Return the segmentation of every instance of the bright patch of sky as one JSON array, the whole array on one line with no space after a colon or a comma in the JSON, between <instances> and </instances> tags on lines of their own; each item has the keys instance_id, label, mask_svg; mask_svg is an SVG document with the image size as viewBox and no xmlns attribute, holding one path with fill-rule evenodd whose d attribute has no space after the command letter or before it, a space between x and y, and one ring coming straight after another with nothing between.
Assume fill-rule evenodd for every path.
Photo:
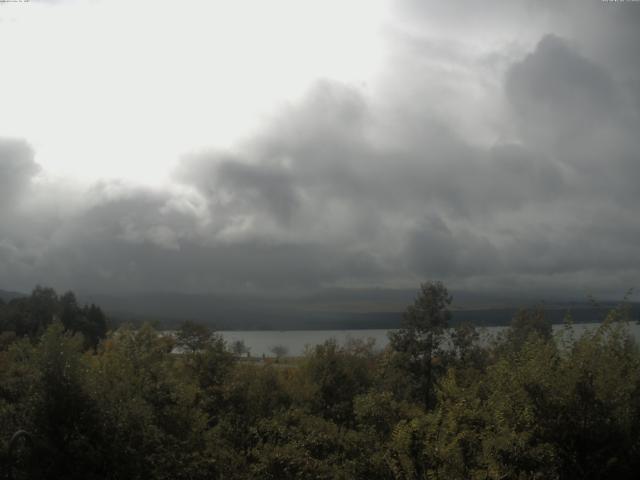
<instances>
[{"instance_id":1,"label":"bright patch of sky","mask_svg":"<svg viewBox=\"0 0 640 480\"><path fill-rule=\"evenodd\" d=\"M269 120L269 116L286 102L295 100L318 78L340 81L365 90L384 59L383 26L387 8L383 2L367 0L349 1L330 0L321 2L293 0L251 1L112 1L5 4L0 9L0 63L3 72L0 93L0 131L3 136L24 138L35 148L36 160L47 173L83 181L107 177L125 178L145 183L162 181L183 154L204 149L229 147Z\"/></svg>"}]
</instances>

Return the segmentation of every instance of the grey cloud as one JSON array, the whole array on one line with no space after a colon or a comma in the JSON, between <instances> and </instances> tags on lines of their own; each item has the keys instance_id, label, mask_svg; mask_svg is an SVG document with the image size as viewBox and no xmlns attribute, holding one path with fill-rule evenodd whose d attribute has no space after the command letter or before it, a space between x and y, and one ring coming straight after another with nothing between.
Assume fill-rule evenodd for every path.
<instances>
[{"instance_id":1,"label":"grey cloud","mask_svg":"<svg viewBox=\"0 0 640 480\"><path fill-rule=\"evenodd\" d=\"M231 157L201 157L199 166L189 165L192 178L227 178L216 186L230 195L229 203L245 203L246 211L290 219L295 210L295 221L281 225L283 231L262 231L263 237L278 243L281 233L285 238L298 231L299 240L322 224L321 239L337 239L342 249L360 243L378 263L378 275L397 275L408 271L423 276L442 276L453 279L477 275L510 275L579 274L594 267L595 245L607 241L608 231L593 232L584 224L563 229L563 223L582 210L592 188L591 181L557 155L553 144L535 143L498 143L488 148L473 146L443 124L431 120L416 124L414 115L403 120L408 133L405 144L380 147L359 134L375 123L368 115L335 116L330 128L326 128L327 107L340 111L340 104L323 103L318 127L313 121L318 104L310 100L286 116L281 125L278 121L252 142L248 154ZM507 92L513 100L513 79L522 79L521 92L528 92L549 65L564 64L556 58L538 61L537 54L570 58L586 72L597 72L582 90L599 87L615 88L601 69L576 53L560 39L545 36L536 50L514 65L507 75ZM561 110L567 106L554 96L562 96L563 86L552 87L547 105ZM344 97L354 105L362 105L362 101L353 101L354 91L345 96L343 87L336 87L340 93L328 96L334 101ZM613 247L600 265L621 268ZM286 201L274 202L270 196L275 184ZM565 231L562 235L541 236L541 229ZM607 100L596 108L613 110L614 102ZM500 217L511 218L509 230L502 229ZM561 73L558 82L572 81L572 74ZM594 238L586 243L579 235L588 233ZM588 133L578 124L581 134L588 139ZM326 96L328 84L322 84L322 93ZM368 112L363 106L355 111Z\"/></svg>"},{"instance_id":2,"label":"grey cloud","mask_svg":"<svg viewBox=\"0 0 640 480\"><path fill-rule=\"evenodd\" d=\"M219 185L223 188L230 188L235 190L240 198L251 203L250 208L259 209L261 200L271 214L283 223L287 223L296 209L298 202L296 193L292 186L290 174L284 168L265 168L261 166L250 166L237 163L225 163L219 167Z\"/></svg>"},{"instance_id":3,"label":"grey cloud","mask_svg":"<svg viewBox=\"0 0 640 480\"><path fill-rule=\"evenodd\" d=\"M544 36L534 51L510 69L506 77L506 93L515 111L523 139L543 150L559 164L564 164L574 170L573 184L584 197L616 198L622 208L627 208L639 192L635 179L640 175L640 142L636 133L639 123L640 111L635 104L622 101L628 97L629 85L615 80L613 75L601 65L578 53L577 47L555 36Z\"/></svg>"},{"instance_id":4,"label":"grey cloud","mask_svg":"<svg viewBox=\"0 0 640 480\"><path fill-rule=\"evenodd\" d=\"M523 122L523 133L534 141L572 143L581 141L593 131L613 121L618 109L616 93L612 79L602 67L582 56L564 40L553 35L547 35L538 44L535 51L509 70L506 80L506 89L507 95L518 116Z\"/></svg>"},{"instance_id":5,"label":"grey cloud","mask_svg":"<svg viewBox=\"0 0 640 480\"><path fill-rule=\"evenodd\" d=\"M427 123L423 135L401 147L385 148L375 147L363 137L354 139L342 133L353 127L351 116L343 129L333 123L333 138L326 138L326 131L321 128L319 138L314 137L315 127L313 122L293 136L278 123L253 142L250 152L244 156L206 155L190 159L183 167L190 175L181 174L182 181L190 180L209 197L224 196L227 205L243 205L245 214L252 213L258 215L291 218L291 210L296 211L295 220L288 223L280 222L281 230L246 231L247 237L279 242L292 236L303 242L316 237L322 242L337 242L337 248L347 251L355 245L362 245L371 257L376 259L378 267L370 270L381 275L396 275L404 269L424 276L441 275L452 277L508 269L491 237L491 218L503 211L516 211L530 204L548 205L568 192L565 170L541 154L517 144L498 144L488 149L471 146L443 126L434 129ZM311 101L300 106L301 112L293 112L293 117L314 118L307 111L318 107ZM274 184L287 201L279 203L270 198ZM442 215L457 227L453 229L448 227ZM325 149L325 142L329 142L330 150Z\"/></svg>"},{"instance_id":6,"label":"grey cloud","mask_svg":"<svg viewBox=\"0 0 640 480\"><path fill-rule=\"evenodd\" d=\"M496 248L486 239L469 232L459 232L454 234L440 217L432 216L426 220L410 234L407 244L407 263L406 268L422 276L436 276L440 278L450 278L458 275L465 276L481 274L487 275L498 271L499 254Z\"/></svg>"},{"instance_id":7,"label":"grey cloud","mask_svg":"<svg viewBox=\"0 0 640 480\"><path fill-rule=\"evenodd\" d=\"M339 285L414 286L419 279L441 277L453 287L482 291L591 292L620 293L640 281L640 268L635 251L640 235L635 209L640 193L639 105L631 100L639 65L616 68L628 54L608 59L606 53L622 41L608 28L613 40L597 48L585 39L597 14L592 6L586 9L585 21L571 28L563 23L579 5L569 2L547 2L541 7L531 7L529 2L510 2L506 9L479 7L477 1L453 6L439 2L420 7L453 23L465 9L476 9L486 24L526 18L530 12L535 22L552 12L557 22L542 27L536 43L513 59L515 48L497 45L494 52L507 67L487 67L481 74L496 83L483 84L478 102L486 90L503 118L489 126L493 136L470 137L461 119L444 114L458 86L440 89L442 83L468 82L482 59L460 66L461 76L448 71L439 79L436 68L422 68L425 57L447 46L445 41L396 43L394 69L382 99L350 87L326 81L315 86L305 98L284 108L263 130L228 152L196 152L185 155L175 173L176 189L150 189L106 181L76 195L80 207L61 216L36 214L14 231L0 235L0 282L28 287L37 281L107 292L119 290L206 291L309 289ZM0 195L18 199L37 170L28 148L0 143ZM633 38L629 20L607 10L603 22L623 25L624 38ZM473 104L473 90L460 108L482 119L482 109ZM454 62L468 62L465 55L450 57L448 51L440 53Z\"/></svg>"},{"instance_id":8,"label":"grey cloud","mask_svg":"<svg viewBox=\"0 0 640 480\"><path fill-rule=\"evenodd\" d=\"M231 242L224 234L224 229L218 225L213 211L203 217L200 204L188 209L181 205L198 199L181 198L186 194L131 186L114 182L102 182L84 193L86 207L45 232L38 232L34 229L23 231L24 237L0 245L1 281L28 288L35 278L39 282L88 291L124 292L129 291L276 291L280 289L301 290L319 287L323 284L351 278L366 278L379 276L381 267L371 253L352 245L338 245L320 240L297 242L251 235L235 238Z\"/></svg>"},{"instance_id":9,"label":"grey cloud","mask_svg":"<svg viewBox=\"0 0 640 480\"><path fill-rule=\"evenodd\" d=\"M12 202L15 202L28 185L33 177L41 168L34 162L34 153L31 147L25 142L21 140L0 138L0 212L8 210L13 207Z\"/></svg>"},{"instance_id":10,"label":"grey cloud","mask_svg":"<svg viewBox=\"0 0 640 480\"><path fill-rule=\"evenodd\" d=\"M325 283L351 277L361 278L378 271L375 262L364 252L345 251L325 245L307 244L272 243L248 240L231 243L205 244L199 241L187 240L180 241L180 249L169 248L147 237L135 242L104 234L90 241L78 239L57 246L39 267L40 273L60 284L75 284L80 278L82 288L97 291L220 291L224 292L295 290L318 287Z\"/></svg>"},{"instance_id":11,"label":"grey cloud","mask_svg":"<svg viewBox=\"0 0 640 480\"><path fill-rule=\"evenodd\" d=\"M251 215L257 212L262 212L272 217L279 223L286 224L295 212L298 205L297 193L293 187L291 175L287 169L277 165L247 164L220 154L211 153L186 161L179 174L182 181L195 186L209 201L212 207L218 211L223 210L226 215Z\"/></svg>"}]
</instances>

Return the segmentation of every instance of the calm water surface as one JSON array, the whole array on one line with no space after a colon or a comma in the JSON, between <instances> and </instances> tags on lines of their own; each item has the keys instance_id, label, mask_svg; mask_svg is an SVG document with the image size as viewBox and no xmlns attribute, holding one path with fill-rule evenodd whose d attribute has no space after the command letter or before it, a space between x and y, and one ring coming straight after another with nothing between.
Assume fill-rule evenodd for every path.
<instances>
[{"instance_id":1,"label":"calm water surface","mask_svg":"<svg viewBox=\"0 0 640 480\"><path fill-rule=\"evenodd\" d=\"M272 356L271 348L277 345L284 346L288 351L287 355L296 356L303 354L307 346L312 347L332 338L337 340L338 344L343 344L349 339L364 339L371 338L375 340L375 348L382 350L388 343L388 333L392 330L382 329L372 329L368 330L298 330L276 331L221 331L223 338L230 343L241 339L249 349L252 356ZM507 327L488 327L479 329L482 339L486 342L492 336L498 333ZM580 336L584 332L596 328L598 324L577 324L573 326L576 336ZM636 339L640 342L640 325L632 323L629 327ZM558 332L563 329L564 325L554 325L554 331Z\"/></svg>"}]
</instances>

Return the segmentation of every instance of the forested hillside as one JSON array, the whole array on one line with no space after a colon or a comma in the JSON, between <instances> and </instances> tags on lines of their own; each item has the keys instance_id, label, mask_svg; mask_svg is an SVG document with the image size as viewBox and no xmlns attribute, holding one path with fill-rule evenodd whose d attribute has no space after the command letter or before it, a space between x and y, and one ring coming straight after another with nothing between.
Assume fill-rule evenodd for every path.
<instances>
[{"instance_id":1,"label":"forested hillside","mask_svg":"<svg viewBox=\"0 0 640 480\"><path fill-rule=\"evenodd\" d=\"M470 323L449 327L451 297L442 283L425 283L403 317L402 328L391 336L389 348L379 353L370 342L354 341L342 346L330 341L309 350L303 358L254 361L233 353L223 340L205 327L186 323L175 337L165 336L148 325L138 328L123 326L107 331L107 321L98 306L79 306L70 292L59 297L53 290L37 288L31 296L0 303L0 459L4 474L15 478L76 479L443 479L635 479L640 465L640 350L628 331L628 312L623 305L612 310L596 330L577 338L568 319L562 333L554 336L543 311L526 309L514 316L510 328L488 345L480 345L478 333ZM25 432L10 442L13 434L21 430Z\"/></svg>"}]
</instances>

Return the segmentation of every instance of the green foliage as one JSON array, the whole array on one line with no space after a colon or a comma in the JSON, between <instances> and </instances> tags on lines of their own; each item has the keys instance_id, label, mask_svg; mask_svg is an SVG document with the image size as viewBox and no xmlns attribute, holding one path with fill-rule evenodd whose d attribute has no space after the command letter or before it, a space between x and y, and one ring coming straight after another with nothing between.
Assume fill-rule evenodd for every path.
<instances>
[{"instance_id":1,"label":"green foliage","mask_svg":"<svg viewBox=\"0 0 640 480\"><path fill-rule=\"evenodd\" d=\"M520 349L527 341L532 336L536 336L540 338L544 341L550 340L552 336L552 324L545 318L545 314L541 307L532 309L525 309L521 310L515 315L507 332L507 343L511 349Z\"/></svg>"},{"instance_id":2,"label":"green foliage","mask_svg":"<svg viewBox=\"0 0 640 480\"><path fill-rule=\"evenodd\" d=\"M48 460L48 465L43 465L49 476L60 478L79 478L97 475L96 468L100 462L100 455L93 445L96 434L97 408L85 387L87 371L82 353L83 347L83 338L65 331L64 326L56 320L42 335L34 357L35 365L39 374L36 382L31 386L33 390L28 402L32 413L32 431L41 441L47 453L44 459Z\"/></svg>"},{"instance_id":3,"label":"green foliage","mask_svg":"<svg viewBox=\"0 0 640 480\"><path fill-rule=\"evenodd\" d=\"M353 401L356 396L366 392L372 383L371 372L371 363L368 352L352 353L346 348L341 348L333 338L310 350L300 366L299 373L301 380L305 387L301 396L302 402L310 411L338 424L353 425L355 418L353 408Z\"/></svg>"},{"instance_id":4,"label":"green foliage","mask_svg":"<svg viewBox=\"0 0 640 480\"><path fill-rule=\"evenodd\" d=\"M191 353L197 352L208 347L211 342L215 340L213 333L207 326L191 321L183 321L176 333L176 345L184 351L184 352Z\"/></svg>"},{"instance_id":5,"label":"green foliage","mask_svg":"<svg viewBox=\"0 0 640 480\"><path fill-rule=\"evenodd\" d=\"M13 461L15 478L60 479L368 479L635 479L640 468L640 354L621 309L614 310L599 327L579 336L569 321L555 337L540 311L521 311L503 336L494 342L481 343L479 333L470 324L447 328L450 297L441 283L424 284L415 303L408 308L403 326L385 352L375 352L372 342L352 340L343 345L331 340L308 350L303 358L269 365L234 356L220 336L196 324L185 324L177 338L157 332L151 326L127 327L91 337L89 325L102 328L104 318L95 306L81 307L70 292L58 298L52 290L39 288L29 297L0 305L0 321L4 330L0 345L0 479ZM34 442L20 450L16 458L8 458L8 440L20 428L32 433Z\"/></svg>"},{"instance_id":6,"label":"green foliage","mask_svg":"<svg viewBox=\"0 0 640 480\"><path fill-rule=\"evenodd\" d=\"M172 342L166 337L161 336L148 325L138 330L123 328L117 331L106 341L100 354L92 358L92 375L88 383L92 397L98 406L100 417L97 425L105 445L104 456L114 478L197 478L196 473L204 475L210 470L202 456L205 448L206 416L204 412L196 408L199 392L196 378L184 376L180 367L171 354Z\"/></svg>"},{"instance_id":7,"label":"green foliage","mask_svg":"<svg viewBox=\"0 0 640 480\"><path fill-rule=\"evenodd\" d=\"M99 307L93 304L80 306L73 292L67 292L60 297L53 289L37 286L29 297L12 299L8 304L0 304L0 348L9 343L12 338L18 338L27 337L35 341L41 336L48 326L57 320L61 321L65 331L74 334L78 333L83 336L83 349L95 348L101 340L105 338L107 331L107 320L105 315Z\"/></svg>"},{"instance_id":8,"label":"green foliage","mask_svg":"<svg viewBox=\"0 0 640 480\"><path fill-rule=\"evenodd\" d=\"M26 340L21 340L12 343L5 351L0 351L0 466L7 465L9 460L7 457L8 443L13 433L20 429L33 427L31 403L31 396L40 377L35 361L35 348Z\"/></svg>"},{"instance_id":9,"label":"green foliage","mask_svg":"<svg viewBox=\"0 0 640 480\"><path fill-rule=\"evenodd\" d=\"M391 392L386 391L380 392L370 391L370 392L354 397L354 411L357 423L357 428L368 433L372 436L377 436L381 442L388 440L394 427L402 420L407 420L420 415L422 412L419 407L410 403L396 400Z\"/></svg>"},{"instance_id":10,"label":"green foliage","mask_svg":"<svg viewBox=\"0 0 640 480\"><path fill-rule=\"evenodd\" d=\"M252 462L250 478L261 479L361 479L392 478L388 469L381 456L377 455L372 443L367 435L352 430L342 429L333 422L305 413L301 410L291 409L277 417L260 422L256 429L256 445L250 454Z\"/></svg>"},{"instance_id":11,"label":"green foliage","mask_svg":"<svg viewBox=\"0 0 640 480\"><path fill-rule=\"evenodd\" d=\"M241 356L245 354L249 355L250 351L250 350L246 345L243 340L237 340L232 343L231 348L232 352L237 356Z\"/></svg>"},{"instance_id":12,"label":"green foliage","mask_svg":"<svg viewBox=\"0 0 640 480\"><path fill-rule=\"evenodd\" d=\"M276 361L278 361L282 358L287 355L288 351L287 347L286 347L282 345L275 345L270 348L270 351L275 355L276 359Z\"/></svg>"},{"instance_id":13,"label":"green foliage","mask_svg":"<svg viewBox=\"0 0 640 480\"><path fill-rule=\"evenodd\" d=\"M59 311L58 299L56 293L51 289L38 286L33 291L30 297L13 299L7 304L1 307L2 311L0 318L2 318L1 327L3 331L9 331L14 332L17 337L27 337L34 339L40 336L44 331L48 325L52 323Z\"/></svg>"},{"instance_id":14,"label":"green foliage","mask_svg":"<svg viewBox=\"0 0 640 480\"><path fill-rule=\"evenodd\" d=\"M65 330L75 334L80 332L84 337L84 344L85 348L96 348L100 340L106 337L107 330L106 317L100 308L93 304L83 307L79 307L74 292L67 292L60 297L59 302L60 318Z\"/></svg>"},{"instance_id":15,"label":"green foliage","mask_svg":"<svg viewBox=\"0 0 640 480\"><path fill-rule=\"evenodd\" d=\"M448 308L452 300L445 286L440 282L426 282L421 285L419 293L413 304L409 306L405 312L401 328L389 335L391 347L396 354L393 360L396 367L407 374L412 383L412 395L414 399L423 403L426 408L432 407L435 399L435 391L434 387L437 376L442 372L437 358L442 355L441 346L451 314Z\"/></svg>"}]
</instances>

